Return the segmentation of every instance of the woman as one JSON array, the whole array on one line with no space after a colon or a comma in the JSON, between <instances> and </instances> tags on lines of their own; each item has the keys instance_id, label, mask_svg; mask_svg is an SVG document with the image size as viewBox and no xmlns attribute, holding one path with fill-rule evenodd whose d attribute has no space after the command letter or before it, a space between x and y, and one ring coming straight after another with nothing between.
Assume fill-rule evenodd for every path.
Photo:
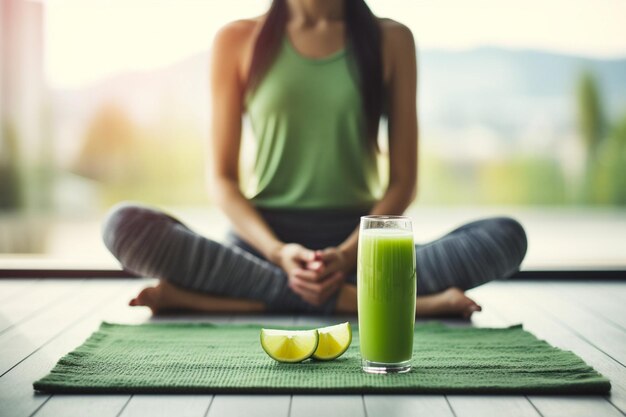
<instances>
[{"instance_id":1,"label":"woman","mask_svg":"<svg viewBox=\"0 0 626 417\"><path fill-rule=\"evenodd\" d=\"M355 272L359 217L364 214L402 214L415 197L417 167L416 63L415 46L410 30L393 20L376 18L362 0L275 0L267 14L256 19L238 21L225 26L215 38L212 63L212 146L215 198L234 226L227 246L199 236L175 219L154 209L130 205L117 206L110 214L104 226L104 242L125 268L141 275L161 278L159 286L143 290L130 304L149 306L154 312L176 307L209 312L253 312L356 313ZM494 279L507 277L517 271L527 249L523 227L510 218L494 218L468 224L433 242L416 248L418 286L417 315L469 315L481 308L462 291ZM258 142L255 170L258 181L254 195L248 199L240 190L238 175L242 117L246 112ZM389 129L389 182L380 194L376 161L379 117L387 116Z\"/></svg>"}]
</instances>

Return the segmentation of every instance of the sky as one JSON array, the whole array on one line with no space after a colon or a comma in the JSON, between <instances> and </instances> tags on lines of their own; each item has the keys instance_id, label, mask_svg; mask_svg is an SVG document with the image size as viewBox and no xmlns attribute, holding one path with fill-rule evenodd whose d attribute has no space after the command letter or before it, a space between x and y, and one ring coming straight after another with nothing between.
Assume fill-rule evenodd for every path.
<instances>
[{"instance_id":1,"label":"sky","mask_svg":"<svg viewBox=\"0 0 626 417\"><path fill-rule=\"evenodd\" d=\"M41 0L45 7L45 71L51 88L76 88L123 71L155 68L174 63L191 55L208 50L216 31L228 21L262 14L269 4L267 0ZM411 28L420 49L463 50L487 45L510 48L533 49L602 58L626 57L626 1L622 0L420 0L367 0L374 14L400 21Z\"/></svg>"}]
</instances>

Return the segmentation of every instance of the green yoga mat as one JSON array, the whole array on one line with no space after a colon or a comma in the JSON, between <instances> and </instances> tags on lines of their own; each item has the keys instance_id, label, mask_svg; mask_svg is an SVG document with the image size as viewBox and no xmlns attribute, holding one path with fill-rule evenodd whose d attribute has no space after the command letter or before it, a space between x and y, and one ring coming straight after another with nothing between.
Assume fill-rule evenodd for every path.
<instances>
[{"instance_id":1,"label":"green yoga mat","mask_svg":"<svg viewBox=\"0 0 626 417\"><path fill-rule=\"evenodd\" d=\"M268 357L261 348L259 340L260 327L249 325L167 324L124 325L104 323L82 346L61 359L48 375L34 383L34 389L54 393L404 393L432 393L603 394L610 390L610 382L572 353L555 348L538 339L518 326L502 329L470 328L450 328L437 323L416 325L412 372L396 375L371 375L361 372L357 330L353 331L353 344L341 358L327 362L306 361L298 364L281 364Z\"/></svg>"}]
</instances>

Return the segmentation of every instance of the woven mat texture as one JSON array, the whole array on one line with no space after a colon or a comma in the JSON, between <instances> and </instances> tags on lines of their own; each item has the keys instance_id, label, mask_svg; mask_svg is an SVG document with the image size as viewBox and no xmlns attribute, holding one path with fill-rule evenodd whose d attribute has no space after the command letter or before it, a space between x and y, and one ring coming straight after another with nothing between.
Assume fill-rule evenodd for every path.
<instances>
[{"instance_id":1,"label":"woven mat texture","mask_svg":"<svg viewBox=\"0 0 626 417\"><path fill-rule=\"evenodd\" d=\"M453 328L434 323L416 324L413 362L413 368L409 373L397 375L372 375L361 372L358 331L354 328L352 345L342 357L330 362L307 361L297 364L280 364L264 354L259 341L260 327L255 325L169 324L126 325L102 323L101 327L82 345L61 359L48 375L34 383L34 389L54 393L438 393L578 394L603 394L610 390L610 382L573 353L555 348L538 339L518 326L502 329L474 328Z\"/></svg>"}]
</instances>

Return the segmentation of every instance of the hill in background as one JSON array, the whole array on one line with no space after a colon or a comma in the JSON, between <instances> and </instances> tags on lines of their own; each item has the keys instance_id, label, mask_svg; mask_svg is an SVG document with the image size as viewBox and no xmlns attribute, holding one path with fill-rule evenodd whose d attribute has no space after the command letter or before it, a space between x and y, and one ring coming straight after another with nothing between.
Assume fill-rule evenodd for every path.
<instances>
[{"instance_id":1,"label":"hill in background","mask_svg":"<svg viewBox=\"0 0 626 417\"><path fill-rule=\"evenodd\" d=\"M540 119L558 131L567 132L575 126L575 84L582 70L591 70L598 79L608 112L613 117L626 110L626 59L604 60L528 50L513 50L487 47L461 52L433 50L419 52L419 103L423 129L454 129L483 124L506 136L515 136L528 127L530 121ZM54 108L61 119L75 119L77 123L91 114L105 102L116 102L140 121L149 122L160 114L173 111L204 125L210 110L208 103L208 53L190 57L174 65L158 70L120 74L79 90L67 91L54 91Z\"/></svg>"},{"instance_id":2,"label":"hill in background","mask_svg":"<svg viewBox=\"0 0 626 417\"><path fill-rule=\"evenodd\" d=\"M571 200L564 189L580 179L584 156L577 129L576 85L582 71L592 71L599 84L604 109L610 121L626 114L626 59L605 60L528 50L514 50L486 47L467 51L426 50L419 53L419 91L418 95L422 152L429 181L422 193L426 201L442 203L563 203ZM154 184L170 181L169 188L177 188L178 183L189 185L184 195L197 193L198 183L184 179L200 176L204 143L207 138L209 119L209 53L192 56L174 65L155 70L120 74L77 90L52 92L55 144L59 163L68 166L75 163L85 145L88 131L92 137L107 137L107 132L94 132L93 127L102 121L103 111L119 109L120 117L128 119L129 131L138 132L128 139L128 149L145 156L145 166L137 172L155 171L128 189L112 193L111 201L153 187L156 196L164 190ZM168 166L168 172L157 171L153 166ZM92 166L94 161L79 161L84 166ZM130 180L121 178L118 184L131 184ZM120 142L117 151L123 153L124 143ZM171 173L186 172L176 179ZM250 132L247 126L244 132L249 141Z\"/></svg>"}]
</instances>

